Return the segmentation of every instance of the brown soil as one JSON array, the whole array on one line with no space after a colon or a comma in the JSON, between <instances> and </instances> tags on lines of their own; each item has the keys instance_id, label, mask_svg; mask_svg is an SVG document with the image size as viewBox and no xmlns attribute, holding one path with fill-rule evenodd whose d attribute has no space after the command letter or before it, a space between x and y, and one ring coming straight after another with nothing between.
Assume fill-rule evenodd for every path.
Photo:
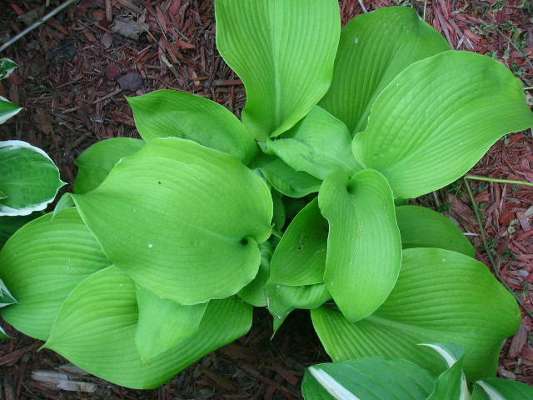
<instances>
[{"instance_id":1,"label":"brown soil","mask_svg":"<svg viewBox=\"0 0 533 400\"><path fill-rule=\"evenodd\" d=\"M72 183L75 173L74 160L80 152L96 141L115 136L137 136L131 113L125 100L126 95L140 94L159 88L176 88L208 96L238 113L245 102L242 84L221 59L216 51L212 0L111 0L110 14L106 15L105 0L82 0L9 48L5 54L21 66L8 80L0 84L0 94L24 105L24 111L0 128L0 139L21 139L46 149L60 166L64 180ZM294 313L274 340L270 340L270 320L265 310L257 310L253 329L246 337L208 356L157 391L127 390L86 375L79 379L98 384L97 394L60 392L32 379L32 370L58 370L67 361L49 351L37 351L40 343L16 333L15 340L0 344L0 399L299 399L299 384L305 365L327 360L305 312ZM422 204L439 209L454 218L471 234L480 258L486 262L522 305L523 323L519 333L508 341L502 353L499 375L533 384L533 295L533 223L532 219L533 191L525 186L469 181L481 216L481 227L473 210L473 203L462 180L421 200ZM425 18L449 39L455 48L490 54L505 62L529 87L533 86L533 5L527 0L428 0ZM533 182L533 135L531 131L508 136L499 142L475 168L473 174ZM24 20L37 16L44 1L0 0L0 42L24 28ZM133 41L111 31L111 19L123 18L148 25L148 33ZM368 10L392 4L411 4L424 14L424 1L363 0ZM361 12L358 0L341 0L344 21ZM486 232L486 241L480 237L480 227ZM51 1L48 10L60 2Z\"/></svg>"}]
</instances>

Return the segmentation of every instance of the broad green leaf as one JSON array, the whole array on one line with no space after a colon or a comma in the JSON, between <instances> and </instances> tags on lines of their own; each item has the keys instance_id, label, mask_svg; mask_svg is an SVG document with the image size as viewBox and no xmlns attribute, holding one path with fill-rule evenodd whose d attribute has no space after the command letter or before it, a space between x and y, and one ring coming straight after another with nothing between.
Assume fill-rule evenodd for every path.
<instances>
[{"instance_id":1,"label":"broad green leaf","mask_svg":"<svg viewBox=\"0 0 533 400\"><path fill-rule=\"evenodd\" d=\"M14 61L8 58L1 58L0 61L0 80L7 78L12 72L16 69L17 65Z\"/></svg>"},{"instance_id":2,"label":"broad green leaf","mask_svg":"<svg viewBox=\"0 0 533 400\"><path fill-rule=\"evenodd\" d=\"M74 192L80 194L88 192L96 188L107 176L113 167L123 158L133 154L140 150L144 144L142 140L124 137L116 137L98 142L86 149L76 160L76 164L78 171L74 184Z\"/></svg>"},{"instance_id":3,"label":"broad green leaf","mask_svg":"<svg viewBox=\"0 0 533 400\"><path fill-rule=\"evenodd\" d=\"M0 142L0 185L0 189L7 197L0 201L0 216L23 216L28 215L35 211L40 211L45 209L49 203L53 201L58 191L65 184L60 179L59 171L51 159L44 151L25 142L14 140Z\"/></svg>"},{"instance_id":4,"label":"broad green leaf","mask_svg":"<svg viewBox=\"0 0 533 400\"><path fill-rule=\"evenodd\" d=\"M458 347L453 345L431 344L421 344L435 350L446 363L448 367L437 379L431 395L426 400L447 400L451 399L464 400L470 400L470 395L466 378L463 372L463 358L464 352Z\"/></svg>"},{"instance_id":5,"label":"broad green leaf","mask_svg":"<svg viewBox=\"0 0 533 400\"><path fill-rule=\"evenodd\" d=\"M425 400L431 391L434 379L429 372L413 363L405 360L387 360L379 358L368 358L337 363L320 364L310 367L305 374L302 389L305 400L401 400Z\"/></svg>"},{"instance_id":6,"label":"broad green leaf","mask_svg":"<svg viewBox=\"0 0 533 400\"><path fill-rule=\"evenodd\" d=\"M523 90L523 84L506 67L490 57L468 52L447 51L413 64L400 73L380 94L373 103L366 129L354 137L353 150L357 161L369 168L377 169L387 177L396 196L403 198L413 198L441 188L456 180L472 168L497 140L507 133L523 130L533 126L533 114L528 108Z\"/></svg>"},{"instance_id":7,"label":"broad green leaf","mask_svg":"<svg viewBox=\"0 0 533 400\"><path fill-rule=\"evenodd\" d=\"M255 166L265 178L277 191L286 196L293 198L301 198L311 193L318 192L320 185L320 181L312 176L304 172L297 172L277 157L262 155L256 161Z\"/></svg>"},{"instance_id":8,"label":"broad green leaf","mask_svg":"<svg viewBox=\"0 0 533 400\"><path fill-rule=\"evenodd\" d=\"M327 301L331 299L331 297L323 283L311 285L295 287L269 283L266 287L267 297L267 306L274 319L274 330L276 331L290 313L296 309L314 309L319 307Z\"/></svg>"},{"instance_id":9,"label":"broad green leaf","mask_svg":"<svg viewBox=\"0 0 533 400\"><path fill-rule=\"evenodd\" d=\"M178 137L192 140L204 145L233 155L245 163L249 162L255 155L257 148L253 137L233 114L223 106L206 98L189 93L166 89L152 92L142 96L127 98L133 111L136 126L143 139L148 142L154 139L162 137Z\"/></svg>"},{"instance_id":10,"label":"broad green leaf","mask_svg":"<svg viewBox=\"0 0 533 400\"><path fill-rule=\"evenodd\" d=\"M376 356L407 359L436 374L442 372L442 362L434 351L420 347L418 343L436 342L457 344L465 349L464 368L468 379L472 381L495 374L498 362L498 356L503 340L517 331L520 321L520 312L512 295L498 282L485 265L462 254L440 249L421 248L404 250L401 273L394 289L386 301L373 315L362 321L351 323L338 311L325 306L312 312L314 326L328 354L336 361Z\"/></svg>"},{"instance_id":11,"label":"broad green leaf","mask_svg":"<svg viewBox=\"0 0 533 400\"><path fill-rule=\"evenodd\" d=\"M533 399L533 387L527 385L519 382L498 378L485 378L475 383L472 400L526 400Z\"/></svg>"},{"instance_id":12,"label":"broad green leaf","mask_svg":"<svg viewBox=\"0 0 533 400\"><path fill-rule=\"evenodd\" d=\"M216 0L215 5L217 28L217 47L226 62L241 77L246 89L247 101L242 117L245 124L257 137L263 139L269 136L277 136L291 128L304 117L328 90L331 80L335 56L340 35L340 16L338 2L334 0L261 0L253 1L231 0Z\"/></svg>"},{"instance_id":13,"label":"broad green leaf","mask_svg":"<svg viewBox=\"0 0 533 400\"><path fill-rule=\"evenodd\" d=\"M94 190L83 195L73 194L74 200L84 221L94 234L112 263L124 271L138 284L152 291L160 297L188 305L206 302L211 299L225 298L235 294L254 279L259 269L261 256L259 245L270 236L273 208L270 192L264 181L233 157L190 141L176 138L163 138L150 141L139 151L116 165L101 185Z\"/></svg>"},{"instance_id":14,"label":"broad green leaf","mask_svg":"<svg viewBox=\"0 0 533 400\"><path fill-rule=\"evenodd\" d=\"M449 49L449 45L443 37L419 17L414 9L405 7L387 7L356 17L343 29L337 54L332 84L330 89L319 104L346 124L353 134L365 128L369 110L375 98L401 71L414 62Z\"/></svg>"},{"instance_id":15,"label":"broad green leaf","mask_svg":"<svg viewBox=\"0 0 533 400\"><path fill-rule=\"evenodd\" d=\"M15 304L17 302L16 300L10 292L9 290L1 279L0 280L0 308L5 307L9 305Z\"/></svg>"},{"instance_id":16,"label":"broad green leaf","mask_svg":"<svg viewBox=\"0 0 533 400\"><path fill-rule=\"evenodd\" d=\"M246 286L238 293L239 297L247 303L256 307L265 307L267 304L267 299L265 289L270 273L270 265L272 254L272 245L269 240L261 244L260 243L261 255L261 262L258 274L256 276L253 281Z\"/></svg>"},{"instance_id":17,"label":"broad green leaf","mask_svg":"<svg viewBox=\"0 0 533 400\"><path fill-rule=\"evenodd\" d=\"M267 149L276 155L288 165L296 171L308 173L316 178L323 180L331 173L337 170L353 171L360 168L357 164L351 151L351 137L350 133L344 124L320 107L315 106L306 117L290 130L275 140L267 140Z\"/></svg>"},{"instance_id":18,"label":"broad green leaf","mask_svg":"<svg viewBox=\"0 0 533 400\"><path fill-rule=\"evenodd\" d=\"M9 119L19 113L22 109L21 107L14 103L1 96L0 97L0 124L4 123Z\"/></svg>"},{"instance_id":19,"label":"broad green leaf","mask_svg":"<svg viewBox=\"0 0 533 400\"><path fill-rule=\"evenodd\" d=\"M64 210L54 217L49 213L27 224L13 235L0 252L0 276L18 302L2 311L2 315L6 321L25 334L45 341L61 305L70 292L85 278L95 272L110 265L93 236L82 222L76 210L72 208Z\"/></svg>"},{"instance_id":20,"label":"broad green leaf","mask_svg":"<svg viewBox=\"0 0 533 400\"><path fill-rule=\"evenodd\" d=\"M211 301L197 334L148 363L143 363L135 347L135 336L137 321L137 304L134 282L118 268L113 266L98 272L85 279L71 294L64 303L45 347L54 350L85 371L116 384L132 388L145 389L155 388L167 382L176 374L210 352L242 336L249 330L252 320L252 308L235 298Z\"/></svg>"},{"instance_id":21,"label":"broad green leaf","mask_svg":"<svg viewBox=\"0 0 533 400\"><path fill-rule=\"evenodd\" d=\"M292 221L283 235L281 241L277 246L272 257L270 276L270 282L287 286L300 286L316 284L323 282L326 259L326 251L328 232L328 223L322 216L318 207L318 202L316 198L300 211Z\"/></svg>"},{"instance_id":22,"label":"broad green leaf","mask_svg":"<svg viewBox=\"0 0 533 400\"><path fill-rule=\"evenodd\" d=\"M208 303L204 303L190 306L184 306L169 300L162 299L152 292L141 287L136 287L136 295L138 307L138 319L135 340L136 347L141 359L145 362L149 362L169 350L174 348L181 342L189 338L193 335L198 332L200 324L207 308Z\"/></svg>"},{"instance_id":23,"label":"broad green leaf","mask_svg":"<svg viewBox=\"0 0 533 400\"><path fill-rule=\"evenodd\" d=\"M386 300L397 280L401 264L401 241L400 234L396 221L394 202L392 192L385 178L375 170L363 170L351 176L343 172L334 173L324 180L319 192L318 203L323 216L328 220L329 230L327 245L326 267L324 277L324 281L335 302L348 320L354 322L370 315Z\"/></svg>"},{"instance_id":24,"label":"broad green leaf","mask_svg":"<svg viewBox=\"0 0 533 400\"><path fill-rule=\"evenodd\" d=\"M403 248L424 247L429 247L440 248L455 251L469 256L474 257L475 253L475 249L456 224L455 224L448 218L437 212L425 207L407 205L396 208L396 215L401 235Z\"/></svg>"},{"instance_id":25,"label":"broad green leaf","mask_svg":"<svg viewBox=\"0 0 533 400\"><path fill-rule=\"evenodd\" d=\"M33 216L16 216L10 217L4 216L0 218L0 250L10 236L11 236L19 229L25 224L33 219Z\"/></svg>"}]
</instances>

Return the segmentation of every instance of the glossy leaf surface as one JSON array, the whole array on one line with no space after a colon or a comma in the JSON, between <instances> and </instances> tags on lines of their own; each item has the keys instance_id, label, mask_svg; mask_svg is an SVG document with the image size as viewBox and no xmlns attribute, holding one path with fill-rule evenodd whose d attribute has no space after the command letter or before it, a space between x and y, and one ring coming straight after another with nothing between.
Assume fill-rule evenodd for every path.
<instances>
[{"instance_id":1,"label":"glossy leaf surface","mask_svg":"<svg viewBox=\"0 0 533 400\"><path fill-rule=\"evenodd\" d=\"M340 34L340 19L338 2L334 0L295 0L291 1L277 0L244 1L238 0L216 0L215 5L217 28L217 47L226 62L239 76L245 85L247 100L242 116L244 124L259 138L279 135L292 127L309 112L325 93L330 85L335 57Z\"/></svg>"},{"instance_id":2,"label":"glossy leaf surface","mask_svg":"<svg viewBox=\"0 0 533 400\"><path fill-rule=\"evenodd\" d=\"M354 322L370 315L385 301L395 285L401 267L401 240L396 218L392 192L385 178L379 173L373 170L363 170L351 176L341 172L330 175L322 184L318 198L320 210L329 223L329 233L327 243L326 267L324 281L335 302L347 319Z\"/></svg>"},{"instance_id":3,"label":"glossy leaf surface","mask_svg":"<svg viewBox=\"0 0 533 400\"><path fill-rule=\"evenodd\" d=\"M258 271L261 257L259 245L269 237L272 217L272 202L270 192L265 182L233 157L187 140L172 138L154 139L136 153L115 166L106 179L98 188L83 195L72 195L85 222L98 239L109 259L141 286L152 291L160 297L186 305L202 303L212 299L228 297L235 294L254 279Z\"/></svg>"}]
</instances>

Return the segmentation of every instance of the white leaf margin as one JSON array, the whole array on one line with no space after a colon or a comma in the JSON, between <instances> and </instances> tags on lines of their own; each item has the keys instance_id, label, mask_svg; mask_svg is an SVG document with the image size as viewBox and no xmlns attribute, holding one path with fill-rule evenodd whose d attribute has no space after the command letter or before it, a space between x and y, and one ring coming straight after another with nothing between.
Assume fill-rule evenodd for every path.
<instances>
[{"instance_id":1,"label":"white leaf margin","mask_svg":"<svg viewBox=\"0 0 533 400\"><path fill-rule=\"evenodd\" d=\"M12 64L12 67L6 69L4 73L1 72L2 70L0 69L0 79L5 79L9 77L18 66L12 59L8 58L1 58L0 61L0 66L2 62L3 63Z\"/></svg>"},{"instance_id":2,"label":"white leaf margin","mask_svg":"<svg viewBox=\"0 0 533 400\"><path fill-rule=\"evenodd\" d=\"M27 216L34 212L45 210L50 203L53 202L59 191L59 190L67 184L60 179L61 185L60 184L51 198L39 203L33 204L20 209L13 208L0 204L0 216ZM9 140L5 141L0 141L0 149L6 148L10 148L10 150L23 149L28 149L39 154L51 162L59 174L59 170L54 162L45 151L26 142L18 140Z\"/></svg>"},{"instance_id":3,"label":"white leaf margin","mask_svg":"<svg viewBox=\"0 0 533 400\"><path fill-rule=\"evenodd\" d=\"M326 372L316 367L310 367L309 371L311 374L317 381L334 399L339 400L361 400L361 399L348 390L330 375Z\"/></svg>"},{"instance_id":4,"label":"white leaf margin","mask_svg":"<svg viewBox=\"0 0 533 400\"><path fill-rule=\"evenodd\" d=\"M491 386L486 382L480 380L475 383L478 385L485 391L488 396L490 400L506 400L505 397L500 394L496 389Z\"/></svg>"},{"instance_id":5,"label":"white leaf margin","mask_svg":"<svg viewBox=\"0 0 533 400\"><path fill-rule=\"evenodd\" d=\"M0 114L0 124L2 124L6 122L9 119L20 112L22 109L22 107L18 107L12 111L4 114ZM1 96L0 97L0 102L11 103L9 104L14 104L7 99Z\"/></svg>"},{"instance_id":6,"label":"white leaf margin","mask_svg":"<svg viewBox=\"0 0 533 400\"><path fill-rule=\"evenodd\" d=\"M419 346L423 346L428 347L432 349L438 353L444 360L449 368L453 367L458 360L451 352L447 350L445 346L437 344L429 343L420 343ZM458 400L467 400L471 399L465 374L462 371L461 376L461 385L460 396ZM501 400L496 398L493 400Z\"/></svg>"}]
</instances>

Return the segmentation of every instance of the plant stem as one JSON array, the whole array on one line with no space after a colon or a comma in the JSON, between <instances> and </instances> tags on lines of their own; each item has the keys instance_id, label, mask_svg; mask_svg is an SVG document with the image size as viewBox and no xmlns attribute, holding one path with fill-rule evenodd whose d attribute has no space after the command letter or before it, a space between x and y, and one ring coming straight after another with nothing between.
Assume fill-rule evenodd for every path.
<instances>
[{"instance_id":1,"label":"plant stem","mask_svg":"<svg viewBox=\"0 0 533 400\"><path fill-rule=\"evenodd\" d=\"M0 52L1 52L30 32L41 25L54 16L70 5L79 0L67 0L49 13L44 16L36 21L28 27L16 35L0 46Z\"/></svg>"},{"instance_id":2,"label":"plant stem","mask_svg":"<svg viewBox=\"0 0 533 400\"><path fill-rule=\"evenodd\" d=\"M473 175L468 175L467 174L466 179L479 181L483 181L492 183L496 183L511 184L533 187L533 182L524 181L520 180L512 180L496 178L489 177L485 177Z\"/></svg>"}]
</instances>

